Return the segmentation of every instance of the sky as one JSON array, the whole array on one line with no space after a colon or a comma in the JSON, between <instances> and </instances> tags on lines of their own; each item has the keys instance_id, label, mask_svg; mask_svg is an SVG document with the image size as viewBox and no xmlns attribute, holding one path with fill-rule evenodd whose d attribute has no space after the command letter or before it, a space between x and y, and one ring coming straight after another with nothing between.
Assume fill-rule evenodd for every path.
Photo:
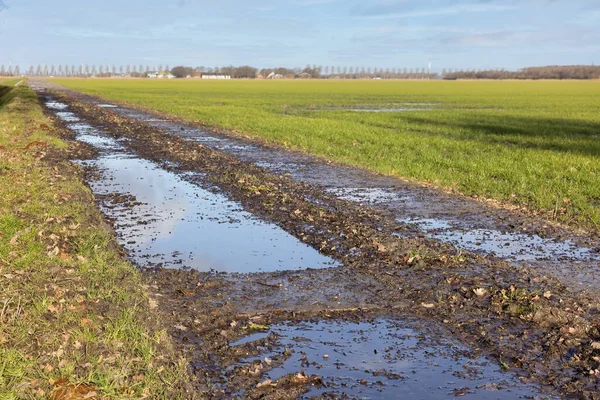
<instances>
[{"instance_id":1,"label":"sky","mask_svg":"<svg viewBox=\"0 0 600 400\"><path fill-rule=\"evenodd\" d=\"M303 67L308 65L391 68L423 68L431 61L435 70L444 68L473 69L497 68L516 69L528 66L600 63L600 0L292 0L253 1L249 0L101 0L4 0L8 7L0 11L0 64L19 64L22 69L37 64L141 65L198 66L251 65L257 67Z\"/></svg>"}]
</instances>

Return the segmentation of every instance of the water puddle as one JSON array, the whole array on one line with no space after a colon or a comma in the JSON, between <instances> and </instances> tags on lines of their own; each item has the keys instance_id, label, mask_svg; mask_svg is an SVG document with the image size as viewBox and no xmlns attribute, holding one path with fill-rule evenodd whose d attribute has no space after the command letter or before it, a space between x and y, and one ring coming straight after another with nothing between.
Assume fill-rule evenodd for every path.
<instances>
[{"instance_id":1,"label":"water puddle","mask_svg":"<svg viewBox=\"0 0 600 400\"><path fill-rule=\"evenodd\" d=\"M118 106L117 105L109 104L98 104L99 107L106 108L118 108Z\"/></svg>"},{"instance_id":2,"label":"water puddle","mask_svg":"<svg viewBox=\"0 0 600 400\"><path fill-rule=\"evenodd\" d=\"M325 191L341 199L360 203L371 204L382 204L397 201L410 201L410 196L399 193L388 188L329 188Z\"/></svg>"},{"instance_id":3,"label":"water puddle","mask_svg":"<svg viewBox=\"0 0 600 400\"><path fill-rule=\"evenodd\" d=\"M356 112L377 113L389 113L400 112L417 111L421 111L430 110L426 108L353 108L347 110Z\"/></svg>"},{"instance_id":4,"label":"water puddle","mask_svg":"<svg viewBox=\"0 0 600 400\"><path fill-rule=\"evenodd\" d=\"M117 140L103 134L86 123L67 124L77 135L77 139L96 147L101 153L97 159L80 162L83 166L99 172L89 183L92 190L101 201L101 209L108 218L114 221L117 234L121 243L129 252L133 260L142 266L188 267L203 271L238 272L263 272L329 267L337 265L334 261L301 242L275 225L264 222L244 211L238 203L230 201L223 195L206 190L187 181L181 176L163 169L154 163L129 154L126 147L126 140ZM56 114L67 122L73 120L70 112L61 111ZM67 109L59 104L53 103L54 109Z\"/></svg>"},{"instance_id":5,"label":"water puddle","mask_svg":"<svg viewBox=\"0 0 600 400\"><path fill-rule=\"evenodd\" d=\"M494 255L501 258L517 261L550 260L589 260L597 259L598 255L593 254L592 249L579 247L568 240L559 242L539 237L541 236L509 232L505 233L491 229L462 229L454 225L451 221L438 219L417 218L413 219L398 219L399 222L414 224L429 237L452 243L456 247L471 251L481 252Z\"/></svg>"},{"instance_id":6,"label":"water puddle","mask_svg":"<svg viewBox=\"0 0 600 400\"><path fill-rule=\"evenodd\" d=\"M63 110L67 108L68 107L66 104L58 102L50 101L49 101L45 103L47 107L53 110Z\"/></svg>"},{"instance_id":7,"label":"water puddle","mask_svg":"<svg viewBox=\"0 0 600 400\"><path fill-rule=\"evenodd\" d=\"M60 111L61 112L56 112L56 115L61 119L64 121L69 122L73 122L80 121L80 119L73 113L72 112Z\"/></svg>"},{"instance_id":8,"label":"water puddle","mask_svg":"<svg viewBox=\"0 0 600 400\"><path fill-rule=\"evenodd\" d=\"M283 363L265 373L263 377L274 381L288 374L304 373L318 376L324 385L312 385L304 398L334 392L342 398L381 399L443 399L456 396L475 399L530 398L541 395L536 387L522 383L515 375L502 372L500 366L483 357L474 356L468 349L438 335L425 335L407 327L408 323L401 321L380 319L375 321L359 323L328 321L273 325L269 332L276 335L278 344L277 352L266 355L273 358L287 349L292 354Z\"/></svg>"}]
</instances>

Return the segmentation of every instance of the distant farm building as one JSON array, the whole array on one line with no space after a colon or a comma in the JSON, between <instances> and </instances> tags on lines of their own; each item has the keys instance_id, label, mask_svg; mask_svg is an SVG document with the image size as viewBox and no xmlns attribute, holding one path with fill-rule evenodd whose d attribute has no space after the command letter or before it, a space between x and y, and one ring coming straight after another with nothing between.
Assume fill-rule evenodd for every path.
<instances>
[{"instance_id":1,"label":"distant farm building","mask_svg":"<svg viewBox=\"0 0 600 400\"><path fill-rule=\"evenodd\" d=\"M229 75L225 75L207 74L203 74L202 77L202 79L213 80L227 80L231 79L231 76Z\"/></svg>"},{"instance_id":2,"label":"distant farm building","mask_svg":"<svg viewBox=\"0 0 600 400\"><path fill-rule=\"evenodd\" d=\"M176 77L173 75L174 74L162 72L161 73L157 72L148 72L146 76L148 77L146 78L157 79L172 79Z\"/></svg>"}]
</instances>

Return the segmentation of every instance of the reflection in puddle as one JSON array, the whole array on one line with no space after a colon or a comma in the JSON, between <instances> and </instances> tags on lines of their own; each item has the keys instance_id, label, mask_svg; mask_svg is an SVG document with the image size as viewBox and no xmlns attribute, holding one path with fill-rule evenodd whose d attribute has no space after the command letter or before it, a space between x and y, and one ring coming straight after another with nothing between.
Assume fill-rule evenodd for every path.
<instances>
[{"instance_id":1,"label":"reflection in puddle","mask_svg":"<svg viewBox=\"0 0 600 400\"><path fill-rule=\"evenodd\" d=\"M548 239L544 239L537 235L531 235L519 233L503 233L499 231L490 229L467 229L455 228L451 222L446 220L417 218L415 219L398 219L399 222L415 224L430 237L451 243L457 247L467 250L491 253L498 257L518 261L526 261L552 259L588 260L596 257L589 248L582 248L567 240L559 242Z\"/></svg>"},{"instance_id":2,"label":"reflection in puddle","mask_svg":"<svg viewBox=\"0 0 600 400\"><path fill-rule=\"evenodd\" d=\"M101 151L100 157L94 160L81 162L82 165L98 169L103 177L88 182L93 192L102 200L101 209L113 222L122 245L129 250L132 258L141 265L160 265L172 267L191 267L202 271L249 272L304 269L329 267L337 264L276 226L262 221L242 210L239 204L228 200L225 196L205 190L184 180L179 176L160 168L154 163L129 155L122 144L126 140L117 140L103 135L97 130L85 123L67 125L77 134L77 139L92 145ZM59 112L59 117L67 121L71 120L69 112Z\"/></svg>"},{"instance_id":3,"label":"reflection in puddle","mask_svg":"<svg viewBox=\"0 0 600 400\"><path fill-rule=\"evenodd\" d=\"M115 108L119 107L117 105L109 104L98 104L99 107L106 108Z\"/></svg>"},{"instance_id":4,"label":"reflection in puddle","mask_svg":"<svg viewBox=\"0 0 600 400\"><path fill-rule=\"evenodd\" d=\"M407 328L407 323L389 320L377 320L369 323L327 322L273 325L270 332L279 335L280 350L286 348L293 354L281 365L267 372L263 379L276 380L288 374L295 374L303 371L308 375L316 375L324 382L324 387L311 387L305 398L329 392L346 395L350 398L381 399L443 399L453 396L481 399L497 399L526 397L540 395L533 386L524 384L511 374L503 373L499 366L482 357L472 357L465 347L438 337L429 337Z\"/></svg>"}]
</instances>

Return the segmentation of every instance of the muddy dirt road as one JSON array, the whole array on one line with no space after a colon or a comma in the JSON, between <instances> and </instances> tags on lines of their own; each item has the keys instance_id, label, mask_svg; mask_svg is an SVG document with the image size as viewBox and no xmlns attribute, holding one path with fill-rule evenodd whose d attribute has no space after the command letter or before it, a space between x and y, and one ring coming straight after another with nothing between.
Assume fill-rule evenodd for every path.
<instances>
[{"instance_id":1,"label":"muddy dirt road","mask_svg":"<svg viewBox=\"0 0 600 400\"><path fill-rule=\"evenodd\" d=\"M181 351L188 353L194 378L190 396L217 398L382 398L521 398L565 396L597 398L600 361L600 325L598 321L598 239L551 225L529 216L323 161L220 132L209 131L156 114L124 107L39 82L33 84L46 108L71 138L85 144L79 162L102 210L113 225L127 254L144 272L157 311Z\"/></svg>"}]
</instances>

